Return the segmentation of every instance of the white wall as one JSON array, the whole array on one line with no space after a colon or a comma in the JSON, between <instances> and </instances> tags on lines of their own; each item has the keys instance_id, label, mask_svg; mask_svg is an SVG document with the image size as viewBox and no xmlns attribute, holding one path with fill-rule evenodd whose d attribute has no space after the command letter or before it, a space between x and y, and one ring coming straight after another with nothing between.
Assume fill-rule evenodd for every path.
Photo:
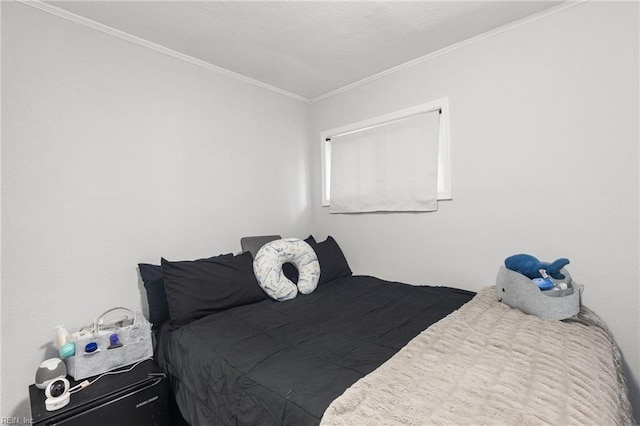
<instances>
[{"instance_id":1,"label":"white wall","mask_svg":"<svg viewBox=\"0 0 640 426\"><path fill-rule=\"evenodd\" d=\"M639 306L639 203L638 166L639 128L638 3L587 2L438 56L398 72L313 104L314 135L313 148L313 230L316 235L333 234L343 248L355 272L408 282L456 286L474 290L493 284L500 264L508 255L525 252L547 260L570 257L569 269L575 279L586 286L583 302L601 315L613 330L633 375L636 390L640 375ZM320 132L332 128L447 96L450 100L451 117L453 201L440 202L437 213L399 214L332 215L320 205ZM640 405L635 393L636 411Z\"/></svg>"},{"instance_id":2,"label":"white wall","mask_svg":"<svg viewBox=\"0 0 640 426\"><path fill-rule=\"evenodd\" d=\"M37 365L51 353L48 349L56 323L78 328L111 306L141 307L141 302L136 263L159 262L159 258L187 259L240 250L240 236L271 233L302 235L308 231L309 106L261 88L220 75L21 4L2 2L2 361L2 403L0 416L29 416L27 386L33 382ZM273 190L285 181L287 190Z\"/></svg>"}]
</instances>

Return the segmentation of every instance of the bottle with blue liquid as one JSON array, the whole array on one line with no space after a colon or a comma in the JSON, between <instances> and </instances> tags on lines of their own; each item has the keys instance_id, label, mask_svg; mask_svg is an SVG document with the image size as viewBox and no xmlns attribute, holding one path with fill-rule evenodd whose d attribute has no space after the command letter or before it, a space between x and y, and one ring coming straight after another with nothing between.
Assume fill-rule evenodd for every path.
<instances>
[{"instance_id":1,"label":"bottle with blue liquid","mask_svg":"<svg viewBox=\"0 0 640 426\"><path fill-rule=\"evenodd\" d=\"M534 278L532 281L543 291L549 290L553 288L554 288L554 283L551 277L547 274L546 270L542 269L538 270L543 278Z\"/></svg>"}]
</instances>

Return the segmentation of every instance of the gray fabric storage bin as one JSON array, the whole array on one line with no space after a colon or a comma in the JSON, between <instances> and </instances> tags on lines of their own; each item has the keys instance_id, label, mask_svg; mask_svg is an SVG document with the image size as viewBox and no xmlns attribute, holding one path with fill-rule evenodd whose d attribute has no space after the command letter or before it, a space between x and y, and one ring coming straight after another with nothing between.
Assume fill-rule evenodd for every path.
<instances>
[{"instance_id":1,"label":"gray fabric storage bin","mask_svg":"<svg viewBox=\"0 0 640 426\"><path fill-rule=\"evenodd\" d=\"M151 335L151 325L145 318L138 318L134 324L114 329L101 331L97 334L90 335L76 340L76 355L65 360L68 372L76 381L113 370L120 367L126 366L153 356L153 349ZM117 333L122 346L112 349L108 349L110 342L110 337L112 333ZM83 353L83 348L92 341L98 345L98 350L92 353Z\"/></svg>"},{"instance_id":2,"label":"gray fabric storage bin","mask_svg":"<svg viewBox=\"0 0 640 426\"><path fill-rule=\"evenodd\" d=\"M564 290L550 290L542 291L532 280L525 276L501 266L498 272L496 283L497 297L499 301L528 314L535 315L543 319L561 320L575 315L580 311L582 286L574 282L566 269L560 270L566 277L561 280L553 279L554 284L566 283L568 288Z\"/></svg>"}]
</instances>

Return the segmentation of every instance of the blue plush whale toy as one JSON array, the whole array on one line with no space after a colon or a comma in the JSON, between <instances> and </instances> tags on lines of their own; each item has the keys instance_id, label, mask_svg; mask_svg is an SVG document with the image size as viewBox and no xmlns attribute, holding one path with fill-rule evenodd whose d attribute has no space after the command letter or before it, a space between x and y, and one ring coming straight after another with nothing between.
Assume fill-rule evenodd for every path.
<instances>
[{"instance_id":1,"label":"blue plush whale toy","mask_svg":"<svg viewBox=\"0 0 640 426\"><path fill-rule=\"evenodd\" d=\"M539 270L544 269L553 279L564 279L566 276L559 271L565 266L570 263L569 259L563 258L558 259L551 263L542 262L533 256L526 254L516 254L505 259L505 266L506 268L524 275L531 279L538 278L543 278Z\"/></svg>"}]
</instances>

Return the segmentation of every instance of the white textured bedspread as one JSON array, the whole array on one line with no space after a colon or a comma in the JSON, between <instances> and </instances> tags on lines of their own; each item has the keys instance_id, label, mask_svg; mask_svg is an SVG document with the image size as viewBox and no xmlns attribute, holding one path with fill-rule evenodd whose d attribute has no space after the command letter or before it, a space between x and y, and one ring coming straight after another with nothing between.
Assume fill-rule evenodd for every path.
<instances>
[{"instance_id":1,"label":"white textured bedspread","mask_svg":"<svg viewBox=\"0 0 640 426\"><path fill-rule=\"evenodd\" d=\"M622 367L620 352L611 334L601 319L585 306L576 317L565 321L542 320L498 302L494 286L481 291L469 302L419 335L386 363L354 384L328 407L320 425L462 425L500 424L509 425L634 425Z\"/></svg>"}]
</instances>

